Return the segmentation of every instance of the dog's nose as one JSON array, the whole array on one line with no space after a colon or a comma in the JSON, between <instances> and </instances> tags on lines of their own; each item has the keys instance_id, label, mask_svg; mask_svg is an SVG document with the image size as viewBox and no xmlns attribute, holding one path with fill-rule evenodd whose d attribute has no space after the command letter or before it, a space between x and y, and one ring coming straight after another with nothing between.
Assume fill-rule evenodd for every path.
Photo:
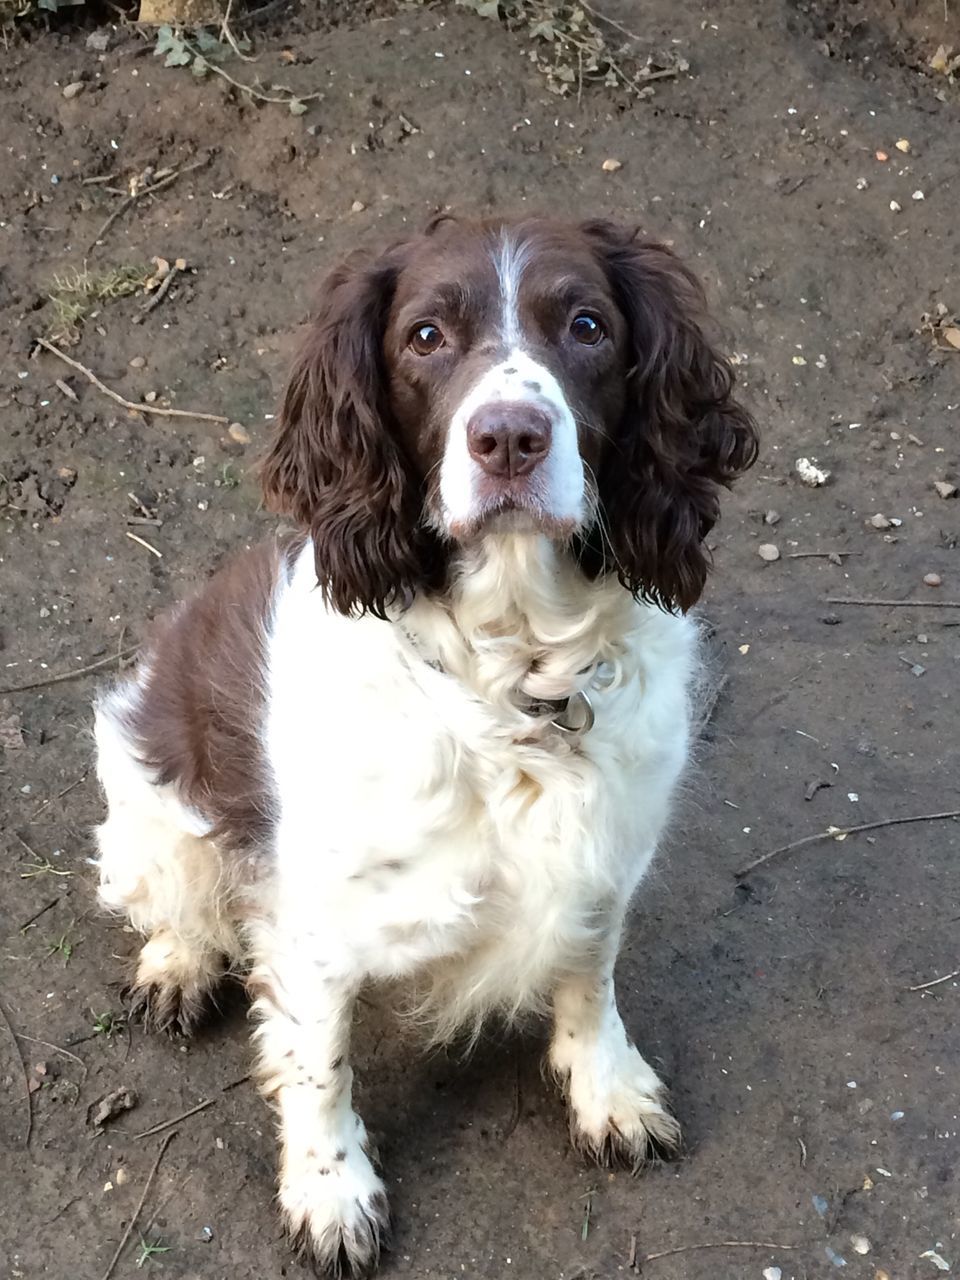
<instances>
[{"instance_id":1,"label":"dog's nose","mask_svg":"<svg viewBox=\"0 0 960 1280\"><path fill-rule=\"evenodd\" d=\"M467 442L470 455L489 475L504 479L512 479L530 473L548 453L551 439L551 424L547 414L533 405L521 402L499 402L480 406L467 423Z\"/></svg>"}]
</instances>

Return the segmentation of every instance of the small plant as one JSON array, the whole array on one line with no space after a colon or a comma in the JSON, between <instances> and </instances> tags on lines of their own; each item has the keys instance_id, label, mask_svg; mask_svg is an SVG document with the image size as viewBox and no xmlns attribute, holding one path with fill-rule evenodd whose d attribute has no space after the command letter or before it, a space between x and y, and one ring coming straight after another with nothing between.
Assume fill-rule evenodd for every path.
<instances>
[{"instance_id":1,"label":"small plant","mask_svg":"<svg viewBox=\"0 0 960 1280\"><path fill-rule=\"evenodd\" d=\"M219 487L230 489L237 488L241 482L241 476L237 468L232 463L228 462L221 467L218 481Z\"/></svg>"},{"instance_id":2,"label":"small plant","mask_svg":"<svg viewBox=\"0 0 960 1280\"><path fill-rule=\"evenodd\" d=\"M123 1015L107 1011L98 1015L92 1008L90 1012L93 1019L92 1027L95 1035L101 1035L110 1040L125 1027L125 1020Z\"/></svg>"},{"instance_id":3,"label":"small plant","mask_svg":"<svg viewBox=\"0 0 960 1280\"><path fill-rule=\"evenodd\" d=\"M640 98L653 93L648 82L677 75L688 69L688 62L672 53L664 57L639 57L634 50L638 37L614 20L605 18L583 0L456 0L457 4L484 17L500 21L510 30L525 35L532 44L528 56L545 76L550 90L561 97L574 93L579 97L585 84L596 83L612 88L621 88ZM626 39L615 45L610 32L617 32Z\"/></svg>"},{"instance_id":4,"label":"small plant","mask_svg":"<svg viewBox=\"0 0 960 1280\"><path fill-rule=\"evenodd\" d=\"M151 266L137 264L92 271L85 266L54 277L50 300L54 308L55 324L49 336L51 341L72 344L78 342L80 326L105 302L142 291L151 277Z\"/></svg>"},{"instance_id":5,"label":"small plant","mask_svg":"<svg viewBox=\"0 0 960 1280\"><path fill-rule=\"evenodd\" d=\"M140 1237L140 1251L136 1263L137 1269L142 1268L147 1261L153 1259L155 1255L162 1254L171 1251L171 1246L162 1246L159 1236L153 1244L149 1243L142 1237Z\"/></svg>"},{"instance_id":6,"label":"small plant","mask_svg":"<svg viewBox=\"0 0 960 1280\"><path fill-rule=\"evenodd\" d=\"M48 945L47 956L59 955L63 957L64 968L68 965L76 946L78 942L72 941L69 930L62 934L58 940L49 942Z\"/></svg>"}]
</instances>

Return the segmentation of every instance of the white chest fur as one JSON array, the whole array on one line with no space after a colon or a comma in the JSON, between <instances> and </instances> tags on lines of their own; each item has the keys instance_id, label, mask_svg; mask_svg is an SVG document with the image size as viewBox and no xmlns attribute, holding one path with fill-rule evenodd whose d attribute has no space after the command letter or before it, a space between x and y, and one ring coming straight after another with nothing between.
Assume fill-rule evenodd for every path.
<instances>
[{"instance_id":1,"label":"white chest fur","mask_svg":"<svg viewBox=\"0 0 960 1280\"><path fill-rule=\"evenodd\" d=\"M269 644L269 711L266 743L279 805L276 869L283 914L299 918L323 944L328 962L378 976L425 975L430 1012L444 1030L499 1006L510 1010L534 1002L558 971L592 950L598 916L628 897L648 864L687 752L687 680L693 657L693 624L634 603L618 588L583 585L572 600L570 586L546 542L498 539L467 576L452 609L421 601L398 623L337 618L322 605L308 548L279 597ZM598 661L604 664L606 687L590 689L597 723L581 740L570 742L514 705L518 686L539 697L557 697L588 680ZM526 596L503 605L503 581L522 582ZM485 573L496 583L496 614L483 601Z\"/></svg>"}]
</instances>

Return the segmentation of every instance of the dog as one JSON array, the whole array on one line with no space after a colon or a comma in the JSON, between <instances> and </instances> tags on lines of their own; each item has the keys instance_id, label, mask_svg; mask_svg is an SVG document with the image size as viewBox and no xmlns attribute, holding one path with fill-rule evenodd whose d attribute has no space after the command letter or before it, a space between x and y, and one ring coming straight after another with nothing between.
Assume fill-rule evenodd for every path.
<instances>
[{"instance_id":1,"label":"dog","mask_svg":"<svg viewBox=\"0 0 960 1280\"><path fill-rule=\"evenodd\" d=\"M734 373L708 333L702 288L669 248L608 222L464 221L445 217L382 252L353 254L327 278L308 337L295 362L261 474L266 501L298 530L245 553L157 626L132 675L101 696L96 711L97 768L109 811L98 833L101 902L146 935L132 987L134 1003L154 1024L189 1032L228 966L244 971L252 997L259 1087L279 1115L279 1205L285 1224L323 1272L366 1275L376 1266L390 1216L363 1122L353 1109L349 1046L353 1006L364 982L404 979L433 1040L476 1035L485 1018L541 1009L553 1018L547 1064L562 1086L575 1145L599 1160L636 1167L680 1140L659 1079L627 1035L616 1004L613 973L628 903L655 853L688 752L691 692L699 664L693 608L704 588L720 492L756 460L757 427L734 397Z\"/></svg>"}]
</instances>

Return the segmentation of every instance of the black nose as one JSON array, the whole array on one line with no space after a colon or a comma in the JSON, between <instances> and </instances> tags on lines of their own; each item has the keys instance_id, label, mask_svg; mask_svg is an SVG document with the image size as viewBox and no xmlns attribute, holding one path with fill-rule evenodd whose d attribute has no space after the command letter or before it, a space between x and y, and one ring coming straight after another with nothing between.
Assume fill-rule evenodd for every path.
<instances>
[{"instance_id":1,"label":"black nose","mask_svg":"<svg viewBox=\"0 0 960 1280\"><path fill-rule=\"evenodd\" d=\"M467 442L470 455L488 474L500 478L512 479L530 473L549 451L551 439L551 423L546 413L532 405L522 402L498 402L481 406L472 416L467 425Z\"/></svg>"}]
</instances>

